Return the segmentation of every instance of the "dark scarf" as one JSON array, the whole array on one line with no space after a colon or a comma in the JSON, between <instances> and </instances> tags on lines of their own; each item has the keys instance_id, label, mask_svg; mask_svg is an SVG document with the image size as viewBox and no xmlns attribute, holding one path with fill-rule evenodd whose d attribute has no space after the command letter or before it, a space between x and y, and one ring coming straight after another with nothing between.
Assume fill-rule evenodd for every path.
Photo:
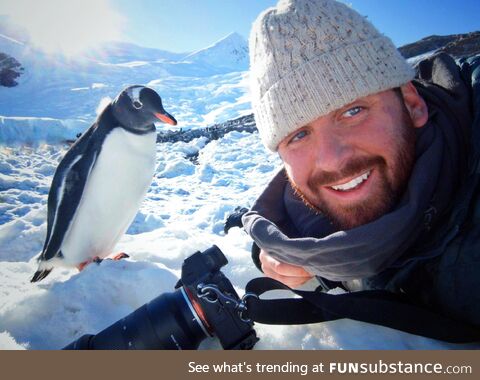
<instances>
[{"instance_id":1,"label":"dark scarf","mask_svg":"<svg viewBox=\"0 0 480 380\"><path fill-rule=\"evenodd\" d=\"M427 236L429 232L450 209L452 199L466 171L466 140L471 122L468 101L468 91L461 80L453 60L442 57L429 60L429 69L423 73L420 66L420 80L415 84L429 107L429 119L426 125L417 131L416 160L406 191L395 209L372 222L346 231L336 231L326 218L311 211L293 192L283 170L278 173L248 213L243 217L244 227L260 247L282 261L301 266L311 273L335 281L345 281L370 277L390 267L402 265L409 257L405 253L417 239ZM448 86L446 90L430 83L438 76L440 81Z\"/></svg>"}]
</instances>

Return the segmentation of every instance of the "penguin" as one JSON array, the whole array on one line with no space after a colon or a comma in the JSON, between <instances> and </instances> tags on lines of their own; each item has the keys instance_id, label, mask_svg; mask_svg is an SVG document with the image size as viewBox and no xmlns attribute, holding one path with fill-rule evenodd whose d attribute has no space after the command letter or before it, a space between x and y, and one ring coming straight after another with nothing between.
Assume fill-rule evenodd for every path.
<instances>
[{"instance_id":1,"label":"penguin","mask_svg":"<svg viewBox=\"0 0 480 380\"><path fill-rule=\"evenodd\" d=\"M159 121L173 125L177 124L175 118L164 110L160 96L153 90L145 86L135 85L126 88L110 103L87 130L69 149L57 167L48 196L47 213L47 233L44 245L38 259L39 266L30 282L36 282L45 278L55 266L75 267L81 270L89 262L101 260L111 254L114 247L133 220L150 185L155 171L156 145L157 132L153 122Z\"/></svg>"}]
</instances>

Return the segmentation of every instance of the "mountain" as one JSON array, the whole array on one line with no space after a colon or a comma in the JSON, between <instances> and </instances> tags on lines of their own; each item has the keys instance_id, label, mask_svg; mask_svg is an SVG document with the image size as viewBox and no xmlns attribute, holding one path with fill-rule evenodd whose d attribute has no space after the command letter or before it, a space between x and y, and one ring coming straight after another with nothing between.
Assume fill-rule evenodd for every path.
<instances>
[{"instance_id":1,"label":"mountain","mask_svg":"<svg viewBox=\"0 0 480 380\"><path fill-rule=\"evenodd\" d=\"M13 88L0 87L0 117L33 117L40 118L94 120L96 107L103 98L116 96L126 85L137 84L149 85L160 93L166 106L182 123L181 127L187 129L202 127L243 115L250 108L246 93L247 82L243 79L248 63L247 43L240 35L233 33L208 47L193 53L173 53L158 49L147 48L123 42L113 42L105 44L76 58L67 58L61 55L49 55L31 47L27 39L18 32L12 37L10 30L2 25L0 17L0 51L19 63L24 71L7 72L4 76L7 82L15 81L19 84ZM10 61L8 69L15 65L15 61ZM12 78L18 74L23 74L17 78Z\"/></svg>"},{"instance_id":2,"label":"mountain","mask_svg":"<svg viewBox=\"0 0 480 380\"><path fill-rule=\"evenodd\" d=\"M442 36L432 35L410 44L404 45L398 49L405 58L409 58L428 53L439 52L441 51L451 55L457 58L478 54L480 53L480 31L476 31L464 34L457 34Z\"/></svg>"},{"instance_id":3,"label":"mountain","mask_svg":"<svg viewBox=\"0 0 480 380\"><path fill-rule=\"evenodd\" d=\"M162 63L167 65L172 64L177 65L194 63L196 65L210 66L214 70L220 68L223 73L227 68L233 71L246 70L249 64L248 47L247 41L243 37L237 33L234 32L207 47L191 53L175 53L158 49L144 47L130 43L114 41L103 44L95 49L84 54L83 57L96 61L113 64L143 61Z\"/></svg>"},{"instance_id":4,"label":"mountain","mask_svg":"<svg viewBox=\"0 0 480 380\"><path fill-rule=\"evenodd\" d=\"M214 44L204 49L199 50L185 57L184 60L187 61L221 67L235 70L239 69L244 70L248 70L249 60L249 56L248 45L245 39L237 33L231 33Z\"/></svg>"},{"instance_id":5,"label":"mountain","mask_svg":"<svg viewBox=\"0 0 480 380\"><path fill-rule=\"evenodd\" d=\"M5 28L0 17L0 53L5 54L4 66L0 66L2 82L9 85L19 84L13 87L0 86L0 116L4 117L2 124L18 126L21 121L18 117L43 118L92 122L96 115L95 110L102 99L108 97L112 98L128 84L146 84L159 92L167 109L176 116L183 131L205 127L243 116L251 112L248 90L248 47L245 38L234 32L205 48L191 53L173 53L122 42L111 42L87 53L80 59L67 59L59 55L48 55L31 47L27 38L20 32ZM431 36L398 49L407 57L441 50L460 55L478 52L479 31L467 34L447 36ZM28 129L35 123L29 119Z\"/></svg>"},{"instance_id":6,"label":"mountain","mask_svg":"<svg viewBox=\"0 0 480 380\"><path fill-rule=\"evenodd\" d=\"M107 43L102 44L93 50L86 53L84 57L97 61L102 61L107 60L108 63L125 63L137 61L178 61L190 53L175 53L159 49L143 47L132 43L117 41L112 41Z\"/></svg>"}]
</instances>

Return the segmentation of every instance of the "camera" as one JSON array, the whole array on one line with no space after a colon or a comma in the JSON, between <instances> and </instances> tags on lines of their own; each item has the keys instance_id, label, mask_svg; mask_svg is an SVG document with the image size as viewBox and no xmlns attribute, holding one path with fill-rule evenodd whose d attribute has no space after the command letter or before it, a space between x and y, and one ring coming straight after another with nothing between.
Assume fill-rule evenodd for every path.
<instances>
[{"instance_id":1,"label":"camera","mask_svg":"<svg viewBox=\"0 0 480 380\"><path fill-rule=\"evenodd\" d=\"M87 334L66 346L65 350L132 349L166 349L170 350L197 349L201 342L208 337L216 336L224 349L251 349L258 340L252 321L244 318L245 306L245 298L257 296L253 294L245 294L241 300L228 278L219 270L229 262L220 249L215 245L202 252L196 252L183 261L180 279L176 285L174 292L162 294L95 335Z\"/></svg>"}]
</instances>

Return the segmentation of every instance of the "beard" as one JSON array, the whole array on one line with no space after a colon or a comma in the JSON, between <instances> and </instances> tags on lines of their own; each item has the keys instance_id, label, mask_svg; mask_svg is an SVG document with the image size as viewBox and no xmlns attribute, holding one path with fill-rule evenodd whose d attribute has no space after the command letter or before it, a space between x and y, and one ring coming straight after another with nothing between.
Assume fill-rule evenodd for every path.
<instances>
[{"instance_id":1,"label":"beard","mask_svg":"<svg viewBox=\"0 0 480 380\"><path fill-rule=\"evenodd\" d=\"M301 190L287 174L290 183L296 193L308 207L324 215L340 230L347 230L373 221L392 210L398 202L405 191L413 168L415 157L415 146L416 134L409 114L404 106L401 119L401 123L397 141L396 151L390 164L383 156L363 156L352 159L342 168L335 172L328 172L324 171L314 172L307 182L307 187L310 198ZM352 177L366 171L374 167L378 176L378 184L365 201L346 205L332 202L327 200L319 189L327 184L339 182L344 178Z\"/></svg>"}]
</instances>

